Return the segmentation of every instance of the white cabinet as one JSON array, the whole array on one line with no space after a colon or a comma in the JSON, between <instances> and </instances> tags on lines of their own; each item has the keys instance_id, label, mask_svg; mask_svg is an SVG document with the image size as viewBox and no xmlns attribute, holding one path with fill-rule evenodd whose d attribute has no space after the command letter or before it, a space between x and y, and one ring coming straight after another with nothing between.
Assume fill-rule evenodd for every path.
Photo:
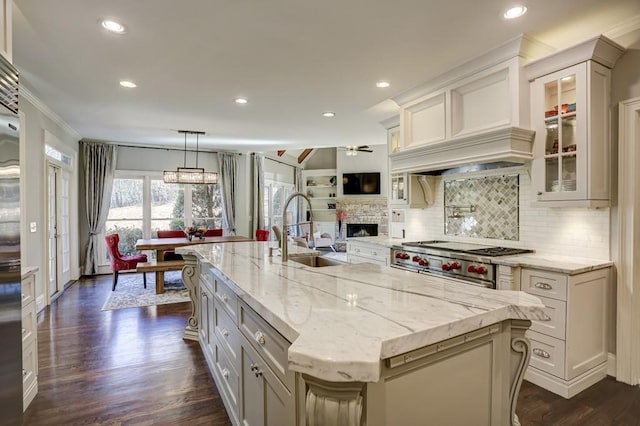
<instances>
[{"instance_id":1,"label":"white cabinet","mask_svg":"<svg viewBox=\"0 0 640 426\"><path fill-rule=\"evenodd\" d=\"M38 383L37 379L38 369L37 328L37 315L35 297L35 288L36 268L27 268L28 272L23 271L22 276L22 340L23 362L22 372L23 384L23 411L25 411L34 398L38 391Z\"/></svg>"},{"instance_id":2,"label":"white cabinet","mask_svg":"<svg viewBox=\"0 0 640 426\"><path fill-rule=\"evenodd\" d=\"M398 208L425 208L434 203L434 197L433 184L430 176L404 173L391 173L391 188L389 201L389 205Z\"/></svg>"},{"instance_id":3,"label":"white cabinet","mask_svg":"<svg viewBox=\"0 0 640 426\"><path fill-rule=\"evenodd\" d=\"M294 424L296 412L295 389L295 374L287 368L287 356L290 343L245 303L241 301L231 287L214 268L202 268L199 279L199 289L198 334L201 347L232 424L237 425L247 425L276 426Z\"/></svg>"},{"instance_id":4,"label":"white cabinet","mask_svg":"<svg viewBox=\"0 0 640 426\"><path fill-rule=\"evenodd\" d=\"M531 341L532 352L529 366L524 378L565 398L570 398L593 384L606 377L608 352L607 345L608 330L609 288L609 267L575 275L569 275L524 267L521 271L521 290L539 297L545 306L545 313L550 317L550 321L542 322L534 320L527 336Z\"/></svg>"},{"instance_id":5,"label":"white cabinet","mask_svg":"<svg viewBox=\"0 0 640 426\"><path fill-rule=\"evenodd\" d=\"M390 248L384 245L360 241L349 240L347 243L347 257L348 263L373 263L385 266L390 266Z\"/></svg>"},{"instance_id":6,"label":"white cabinet","mask_svg":"<svg viewBox=\"0 0 640 426\"><path fill-rule=\"evenodd\" d=\"M611 178L610 109L610 68L623 50L604 38L598 38L528 65L532 75L531 91L532 107L532 123L535 130L534 157L532 164L532 188L534 192L534 205L549 207L581 206L586 207L603 207L609 205ZM565 57L569 57L571 66L561 67L567 63Z\"/></svg>"},{"instance_id":7,"label":"white cabinet","mask_svg":"<svg viewBox=\"0 0 640 426\"><path fill-rule=\"evenodd\" d=\"M12 62L12 8L13 0L0 0L0 54L4 56L9 62Z\"/></svg>"},{"instance_id":8,"label":"white cabinet","mask_svg":"<svg viewBox=\"0 0 640 426\"><path fill-rule=\"evenodd\" d=\"M303 170L302 176L303 180L303 192L310 198L313 211L313 220L316 227L314 231L328 232L335 241L336 215L336 202L338 189L337 184L337 175L335 169L319 169L317 170ZM309 220L307 203L303 203L303 219Z\"/></svg>"}]
</instances>

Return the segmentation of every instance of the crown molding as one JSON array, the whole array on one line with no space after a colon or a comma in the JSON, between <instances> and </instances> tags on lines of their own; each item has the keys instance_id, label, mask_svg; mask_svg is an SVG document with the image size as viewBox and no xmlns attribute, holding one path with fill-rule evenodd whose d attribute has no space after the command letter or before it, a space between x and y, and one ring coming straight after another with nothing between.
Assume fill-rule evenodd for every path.
<instances>
[{"instance_id":1,"label":"crown molding","mask_svg":"<svg viewBox=\"0 0 640 426\"><path fill-rule=\"evenodd\" d=\"M19 86L19 98L24 98L32 104L47 117L66 132L78 141L82 139L82 136L42 101L26 88L23 86Z\"/></svg>"},{"instance_id":2,"label":"crown molding","mask_svg":"<svg viewBox=\"0 0 640 426\"><path fill-rule=\"evenodd\" d=\"M619 23L604 33L605 36L616 41L621 38L635 31L640 30L640 14L631 17Z\"/></svg>"}]
</instances>

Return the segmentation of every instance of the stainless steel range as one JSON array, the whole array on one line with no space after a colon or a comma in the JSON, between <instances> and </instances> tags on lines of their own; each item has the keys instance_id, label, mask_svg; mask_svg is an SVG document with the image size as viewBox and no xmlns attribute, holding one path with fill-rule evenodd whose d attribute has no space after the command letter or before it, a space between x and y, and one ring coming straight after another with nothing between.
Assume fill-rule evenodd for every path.
<instances>
[{"instance_id":1,"label":"stainless steel range","mask_svg":"<svg viewBox=\"0 0 640 426\"><path fill-rule=\"evenodd\" d=\"M532 250L502 247L489 246L456 242L438 241L405 242L400 246L392 246L392 267L423 273L435 274L461 280L473 284L496 289L496 265L492 263L492 258L502 256L531 253Z\"/></svg>"}]
</instances>

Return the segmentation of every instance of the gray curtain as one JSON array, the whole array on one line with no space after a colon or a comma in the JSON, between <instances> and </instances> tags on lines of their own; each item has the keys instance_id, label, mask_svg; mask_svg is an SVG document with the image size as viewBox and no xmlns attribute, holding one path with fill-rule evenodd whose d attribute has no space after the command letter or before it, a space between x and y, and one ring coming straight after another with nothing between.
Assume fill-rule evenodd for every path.
<instances>
[{"instance_id":1,"label":"gray curtain","mask_svg":"<svg viewBox=\"0 0 640 426\"><path fill-rule=\"evenodd\" d=\"M96 273L99 262L97 246L102 243L99 239L100 234L107 220L110 204L117 154L117 145L80 141L83 158L87 220L89 228L88 242L85 260L84 275L91 275Z\"/></svg>"},{"instance_id":2,"label":"gray curtain","mask_svg":"<svg viewBox=\"0 0 640 426\"><path fill-rule=\"evenodd\" d=\"M219 165L220 167L221 183L222 205L223 221L226 235L235 235L236 229L235 230L236 187L238 163L237 158L239 154L233 153L226 153L222 152L218 154Z\"/></svg>"},{"instance_id":3,"label":"gray curtain","mask_svg":"<svg viewBox=\"0 0 640 426\"><path fill-rule=\"evenodd\" d=\"M255 237L257 229L264 229L265 225L264 220L264 154L253 154L253 183L252 187L253 191L253 210L252 214L253 218L253 234Z\"/></svg>"}]
</instances>

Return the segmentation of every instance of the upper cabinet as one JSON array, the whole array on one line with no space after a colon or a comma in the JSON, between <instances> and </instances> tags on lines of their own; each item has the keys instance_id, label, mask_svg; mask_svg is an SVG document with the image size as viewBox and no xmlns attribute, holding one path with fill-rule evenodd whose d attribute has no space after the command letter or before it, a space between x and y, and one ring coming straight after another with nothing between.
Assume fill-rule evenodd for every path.
<instances>
[{"instance_id":1,"label":"upper cabinet","mask_svg":"<svg viewBox=\"0 0 640 426\"><path fill-rule=\"evenodd\" d=\"M622 48L613 42L601 36L527 65L527 72L531 80L532 122L536 132L532 165L533 204L550 207L580 206L585 207L602 207L609 206L611 165L610 140L610 70L623 52Z\"/></svg>"},{"instance_id":2,"label":"upper cabinet","mask_svg":"<svg viewBox=\"0 0 640 426\"><path fill-rule=\"evenodd\" d=\"M400 130L397 142L390 148L391 172L420 172L444 169L485 162L507 161L522 163L533 159L532 147L533 133L530 129L530 108L528 82L523 73L523 64L533 58L549 52L550 48L524 36L520 36L477 58L415 89L393 99L400 107Z\"/></svg>"},{"instance_id":3,"label":"upper cabinet","mask_svg":"<svg viewBox=\"0 0 640 426\"><path fill-rule=\"evenodd\" d=\"M12 0L0 0L0 53L10 62L12 62Z\"/></svg>"}]
</instances>

